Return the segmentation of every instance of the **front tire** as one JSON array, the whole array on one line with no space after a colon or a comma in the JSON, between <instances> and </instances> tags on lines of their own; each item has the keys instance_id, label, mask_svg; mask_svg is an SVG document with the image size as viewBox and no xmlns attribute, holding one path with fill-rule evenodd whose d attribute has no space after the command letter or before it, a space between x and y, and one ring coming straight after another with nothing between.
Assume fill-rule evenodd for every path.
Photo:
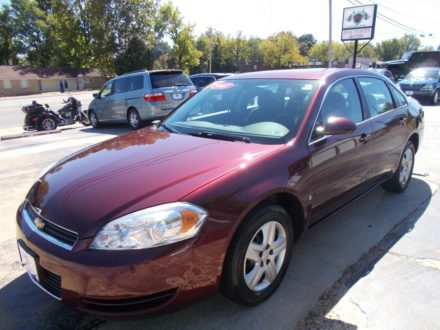
<instances>
[{"instance_id":1,"label":"front tire","mask_svg":"<svg viewBox=\"0 0 440 330\"><path fill-rule=\"evenodd\" d=\"M131 129L136 130L142 127L142 122L139 114L137 110L132 108L132 109L129 110L127 115L128 123Z\"/></svg>"},{"instance_id":2,"label":"front tire","mask_svg":"<svg viewBox=\"0 0 440 330\"><path fill-rule=\"evenodd\" d=\"M51 117L43 117L40 121L39 126L39 130L45 131L54 130L57 128L57 123L55 119Z\"/></svg>"},{"instance_id":3,"label":"front tire","mask_svg":"<svg viewBox=\"0 0 440 330\"><path fill-rule=\"evenodd\" d=\"M291 218L283 208L272 204L259 210L247 218L239 228L233 238L224 262L221 285L221 292L230 299L242 305L251 306L261 303L272 295L280 284L287 269L292 251L294 236Z\"/></svg>"},{"instance_id":4,"label":"front tire","mask_svg":"<svg viewBox=\"0 0 440 330\"><path fill-rule=\"evenodd\" d=\"M88 114L89 120L93 128L99 128L100 126L100 124L98 118L96 114L93 110L90 110Z\"/></svg>"},{"instance_id":5,"label":"front tire","mask_svg":"<svg viewBox=\"0 0 440 330\"><path fill-rule=\"evenodd\" d=\"M432 95L431 103L432 105L436 105L438 101L439 97L439 92L437 89L434 93L433 97Z\"/></svg>"},{"instance_id":6,"label":"front tire","mask_svg":"<svg viewBox=\"0 0 440 330\"><path fill-rule=\"evenodd\" d=\"M400 193L406 190L410 182L413 170L415 157L415 148L412 142L408 141L405 147L399 163L399 165L394 174L391 178L382 185L383 189L390 192L395 192Z\"/></svg>"}]
</instances>

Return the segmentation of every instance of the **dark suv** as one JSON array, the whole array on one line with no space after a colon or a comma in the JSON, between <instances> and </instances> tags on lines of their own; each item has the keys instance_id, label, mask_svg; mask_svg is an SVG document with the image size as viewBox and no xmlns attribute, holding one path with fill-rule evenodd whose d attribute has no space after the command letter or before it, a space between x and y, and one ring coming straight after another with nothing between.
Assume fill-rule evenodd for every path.
<instances>
[{"instance_id":1,"label":"dark suv","mask_svg":"<svg viewBox=\"0 0 440 330\"><path fill-rule=\"evenodd\" d=\"M128 123L133 130L141 127L143 122L164 117L172 110L185 100L192 96L197 92L191 81L182 70L163 70L151 71L144 70L122 75L112 79L105 83L98 94L94 94L94 99L90 104L88 108L88 115L92 126L96 128L105 123Z\"/></svg>"},{"instance_id":2,"label":"dark suv","mask_svg":"<svg viewBox=\"0 0 440 330\"><path fill-rule=\"evenodd\" d=\"M435 105L438 101L440 90L440 67L425 67L423 68L419 68L412 71L402 80L399 83L400 88L406 95L415 97L416 98L420 98L429 99L431 103Z\"/></svg>"},{"instance_id":3,"label":"dark suv","mask_svg":"<svg viewBox=\"0 0 440 330\"><path fill-rule=\"evenodd\" d=\"M189 77L197 89L198 92L208 85L215 81L226 77L232 75L229 73L203 73L199 74L195 74Z\"/></svg>"}]
</instances>

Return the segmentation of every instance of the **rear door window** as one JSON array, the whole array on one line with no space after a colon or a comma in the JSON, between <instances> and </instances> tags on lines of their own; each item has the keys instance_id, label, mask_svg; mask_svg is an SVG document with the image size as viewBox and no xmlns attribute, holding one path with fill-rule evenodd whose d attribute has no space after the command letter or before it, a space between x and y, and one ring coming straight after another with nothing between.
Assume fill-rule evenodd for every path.
<instances>
[{"instance_id":1,"label":"rear door window","mask_svg":"<svg viewBox=\"0 0 440 330\"><path fill-rule=\"evenodd\" d=\"M143 75L135 75L137 76L132 76L128 77L127 91L133 91L143 89L144 85L144 82Z\"/></svg>"},{"instance_id":2,"label":"rear door window","mask_svg":"<svg viewBox=\"0 0 440 330\"><path fill-rule=\"evenodd\" d=\"M160 88L178 86L191 86L193 85L190 79L182 72L151 72L150 75L152 87L153 89Z\"/></svg>"},{"instance_id":3,"label":"rear door window","mask_svg":"<svg viewBox=\"0 0 440 330\"><path fill-rule=\"evenodd\" d=\"M390 86L393 97L395 101L396 107L397 108L407 105L407 101L406 99L401 92L398 91L394 86Z\"/></svg>"},{"instance_id":4,"label":"rear door window","mask_svg":"<svg viewBox=\"0 0 440 330\"><path fill-rule=\"evenodd\" d=\"M363 77L358 79L362 90L363 90L369 109L371 116L375 116L381 114L390 110L394 109L393 100L390 92L385 82L379 79Z\"/></svg>"}]
</instances>

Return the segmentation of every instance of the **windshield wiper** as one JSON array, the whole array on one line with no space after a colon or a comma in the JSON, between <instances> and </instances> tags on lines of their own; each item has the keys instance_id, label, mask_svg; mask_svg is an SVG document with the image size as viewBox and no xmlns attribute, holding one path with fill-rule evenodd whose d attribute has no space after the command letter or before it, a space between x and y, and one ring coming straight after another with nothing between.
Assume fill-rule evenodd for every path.
<instances>
[{"instance_id":1,"label":"windshield wiper","mask_svg":"<svg viewBox=\"0 0 440 330\"><path fill-rule=\"evenodd\" d=\"M250 139L247 137L238 136L232 135L227 135L211 132L206 131L202 131L202 132L195 133L190 135L196 136L209 138L222 140L229 141L240 141L246 143L250 143Z\"/></svg>"},{"instance_id":2,"label":"windshield wiper","mask_svg":"<svg viewBox=\"0 0 440 330\"><path fill-rule=\"evenodd\" d=\"M158 125L159 129L161 127L168 131L168 132L175 133L180 133L180 132L168 125L164 123L162 123Z\"/></svg>"}]
</instances>

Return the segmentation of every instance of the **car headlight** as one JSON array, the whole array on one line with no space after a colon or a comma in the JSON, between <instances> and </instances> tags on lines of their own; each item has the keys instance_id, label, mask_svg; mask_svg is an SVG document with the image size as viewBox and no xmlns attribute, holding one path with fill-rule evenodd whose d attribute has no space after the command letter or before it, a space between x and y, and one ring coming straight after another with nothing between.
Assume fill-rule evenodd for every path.
<instances>
[{"instance_id":1,"label":"car headlight","mask_svg":"<svg viewBox=\"0 0 440 330\"><path fill-rule=\"evenodd\" d=\"M430 91L434 89L434 86L430 84L426 84L428 85L425 85L420 89Z\"/></svg>"},{"instance_id":2,"label":"car headlight","mask_svg":"<svg viewBox=\"0 0 440 330\"><path fill-rule=\"evenodd\" d=\"M121 217L110 222L103 227L94 238L90 247L94 249L120 250L137 249L143 249L168 244L190 238L196 235L199 231L207 216L207 212L201 208L192 204L180 202L176 202L157 206L138 211Z\"/></svg>"}]
</instances>

